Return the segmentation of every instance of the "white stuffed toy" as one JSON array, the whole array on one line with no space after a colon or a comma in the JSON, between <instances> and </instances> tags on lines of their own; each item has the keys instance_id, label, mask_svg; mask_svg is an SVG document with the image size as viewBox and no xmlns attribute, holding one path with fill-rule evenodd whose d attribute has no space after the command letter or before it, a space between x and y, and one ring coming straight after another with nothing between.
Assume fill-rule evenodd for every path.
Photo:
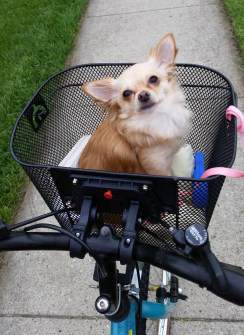
<instances>
[{"instance_id":1,"label":"white stuffed toy","mask_svg":"<svg viewBox=\"0 0 244 335\"><path fill-rule=\"evenodd\" d=\"M175 155L173 160L172 167L173 174L174 176L185 177L192 177L193 170L194 166L194 156L192 148L190 144L187 144L179 149L177 153Z\"/></svg>"}]
</instances>

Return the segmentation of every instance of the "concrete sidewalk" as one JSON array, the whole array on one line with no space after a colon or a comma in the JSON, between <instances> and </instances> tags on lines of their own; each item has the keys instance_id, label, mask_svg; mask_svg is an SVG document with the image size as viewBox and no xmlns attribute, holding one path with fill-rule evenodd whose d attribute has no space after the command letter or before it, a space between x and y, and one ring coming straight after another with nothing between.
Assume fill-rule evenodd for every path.
<instances>
[{"instance_id":1,"label":"concrete sidewalk","mask_svg":"<svg viewBox=\"0 0 244 335\"><path fill-rule=\"evenodd\" d=\"M174 32L179 50L178 62L197 63L211 66L224 73L232 82L239 96L239 105L244 108L244 82L231 27L222 7L222 1L214 0L119 0L91 0L85 20L76 41L76 45L68 63L73 65L90 62L136 62L145 59L150 48L167 32ZM0 259L0 335L63 334L67 335L94 334L109 334L109 324L98 316L93 307L98 292L92 288L93 261L87 257L84 261L70 259L68 253L56 252L20 252L4 254ZM190 300L180 303L172 318L171 335L217 334L222 335L244 335L244 310L224 301L192 284L182 280L181 285ZM240 194L244 194L244 182L228 180L220 196L210 228L212 247L220 259L244 267L244 212ZM46 206L30 184L18 218L28 218L47 211ZM244 169L244 157L239 150L236 165ZM153 327L149 334L156 334Z\"/></svg>"}]
</instances>

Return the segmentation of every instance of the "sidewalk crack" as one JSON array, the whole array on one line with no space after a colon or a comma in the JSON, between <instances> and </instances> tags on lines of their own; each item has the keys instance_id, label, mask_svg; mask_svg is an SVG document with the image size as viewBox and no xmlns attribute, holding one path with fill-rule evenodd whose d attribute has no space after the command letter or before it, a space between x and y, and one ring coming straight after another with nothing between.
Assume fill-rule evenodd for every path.
<instances>
[{"instance_id":1,"label":"sidewalk crack","mask_svg":"<svg viewBox=\"0 0 244 335\"><path fill-rule=\"evenodd\" d=\"M0 314L0 318L29 318L33 319L38 318L57 319L79 320L95 320L102 319L105 317L101 316L90 316L82 314L80 315L60 315L50 314L52 315L46 314L31 314L25 313L27 314L19 313L7 313L5 314Z\"/></svg>"},{"instance_id":2,"label":"sidewalk crack","mask_svg":"<svg viewBox=\"0 0 244 335\"><path fill-rule=\"evenodd\" d=\"M145 13L161 11L173 10L178 9L188 8L197 7L216 6L216 3L210 3L206 4L199 4L193 5L179 6L162 8L143 10L131 11L118 13L114 13L97 15L87 15L87 18L96 18L105 17L116 16L129 15Z\"/></svg>"},{"instance_id":3,"label":"sidewalk crack","mask_svg":"<svg viewBox=\"0 0 244 335\"><path fill-rule=\"evenodd\" d=\"M244 319L240 319L224 318L211 318L205 317L207 318L201 317L184 317L186 318L178 317L171 317L171 320L174 321L191 322L221 322L238 323L244 323Z\"/></svg>"}]
</instances>

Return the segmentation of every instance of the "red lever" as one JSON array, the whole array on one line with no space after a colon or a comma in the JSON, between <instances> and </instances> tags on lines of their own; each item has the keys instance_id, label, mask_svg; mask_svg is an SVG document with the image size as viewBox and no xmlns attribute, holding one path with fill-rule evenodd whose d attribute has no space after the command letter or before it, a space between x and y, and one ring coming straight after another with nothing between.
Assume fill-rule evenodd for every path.
<instances>
[{"instance_id":1,"label":"red lever","mask_svg":"<svg viewBox=\"0 0 244 335\"><path fill-rule=\"evenodd\" d=\"M107 200L111 200L113 197L112 191L110 190L106 190L108 191L104 192L104 198Z\"/></svg>"}]
</instances>

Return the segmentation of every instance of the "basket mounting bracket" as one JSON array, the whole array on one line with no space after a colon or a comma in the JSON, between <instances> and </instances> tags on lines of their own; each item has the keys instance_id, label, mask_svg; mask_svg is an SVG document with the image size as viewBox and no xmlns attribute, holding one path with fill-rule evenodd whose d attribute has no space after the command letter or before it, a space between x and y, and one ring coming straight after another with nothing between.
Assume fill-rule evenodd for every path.
<instances>
[{"instance_id":1,"label":"basket mounting bracket","mask_svg":"<svg viewBox=\"0 0 244 335\"><path fill-rule=\"evenodd\" d=\"M81 207L80 216L78 222L74 225L73 230L73 231L77 237L83 241L84 241L88 233L89 228L89 224L91 217L93 200L92 197L88 196L84 196L83 201ZM82 259L85 256L86 252L80 244L75 241L75 240L71 239L70 242L70 257L74 257Z\"/></svg>"},{"instance_id":2,"label":"basket mounting bracket","mask_svg":"<svg viewBox=\"0 0 244 335\"><path fill-rule=\"evenodd\" d=\"M138 222L139 205L139 201L131 201L128 210L124 210L123 217L123 221L125 225L124 228L119 250L121 263L125 264L132 260L132 257L133 249L136 237L136 226Z\"/></svg>"}]
</instances>

